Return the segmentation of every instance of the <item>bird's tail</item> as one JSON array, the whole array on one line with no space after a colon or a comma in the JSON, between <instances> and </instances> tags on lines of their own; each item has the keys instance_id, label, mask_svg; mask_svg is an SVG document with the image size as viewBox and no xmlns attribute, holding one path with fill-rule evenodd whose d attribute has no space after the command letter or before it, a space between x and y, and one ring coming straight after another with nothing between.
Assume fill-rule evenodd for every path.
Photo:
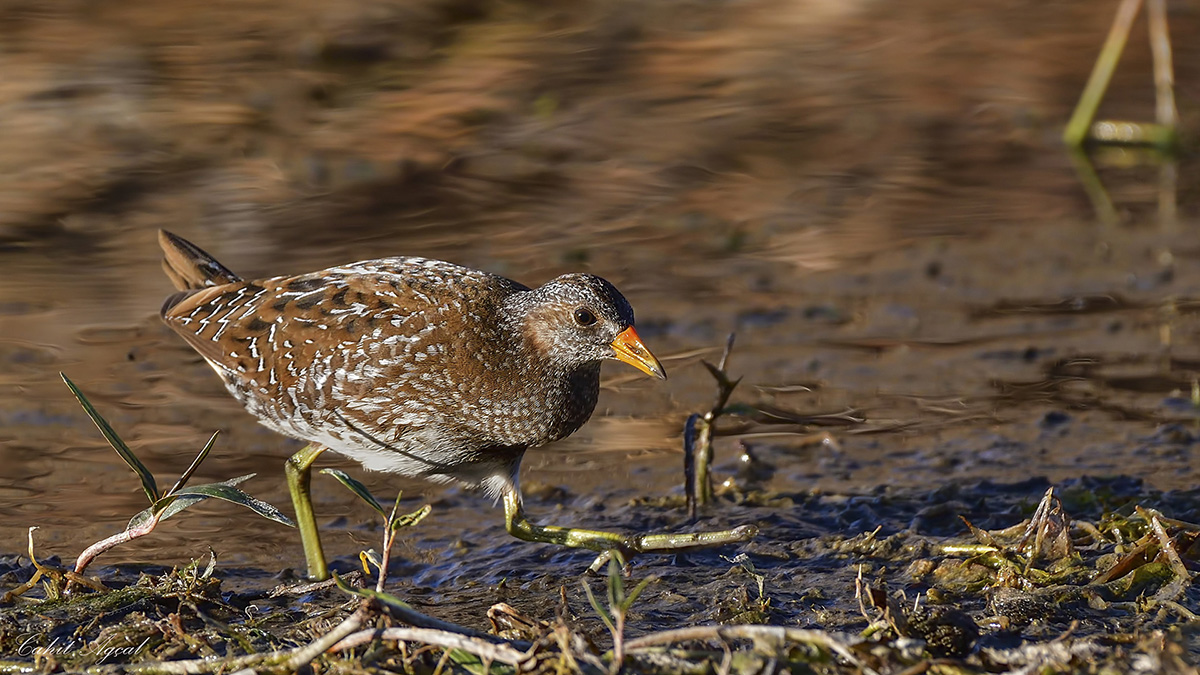
<instances>
[{"instance_id":1,"label":"bird's tail","mask_svg":"<svg viewBox=\"0 0 1200 675\"><path fill-rule=\"evenodd\" d=\"M163 266L165 272L177 289L182 291L168 298L162 309L164 313L193 292L199 289L243 281L240 277L228 269L203 250L187 240L165 230L159 230L159 243L164 253Z\"/></svg>"}]
</instances>

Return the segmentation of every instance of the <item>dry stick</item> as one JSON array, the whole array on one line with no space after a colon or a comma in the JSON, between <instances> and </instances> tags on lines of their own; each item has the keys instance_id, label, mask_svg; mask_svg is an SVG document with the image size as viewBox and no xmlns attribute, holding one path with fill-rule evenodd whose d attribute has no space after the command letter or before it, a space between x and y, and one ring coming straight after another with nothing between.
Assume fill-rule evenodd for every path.
<instances>
[{"instance_id":1,"label":"dry stick","mask_svg":"<svg viewBox=\"0 0 1200 675\"><path fill-rule=\"evenodd\" d=\"M287 595L302 595L337 586L337 579L331 578L323 581L311 582L301 582L289 585L280 585L271 590L267 595L270 599ZM362 573L354 570L341 577L342 581L351 584L362 578Z\"/></svg>"},{"instance_id":2,"label":"dry stick","mask_svg":"<svg viewBox=\"0 0 1200 675\"><path fill-rule=\"evenodd\" d=\"M433 645L447 649L459 649L477 656L482 659L504 663L510 665L518 665L528 660L533 655L518 650L505 643L495 643L452 632L423 628L392 627L394 628L362 630L344 637L330 648L330 651L338 652L357 647L375 640L385 640L407 642L417 642L428 645Z\"/></svg>"},{"instance_id":3,"label":"dry stick","mask_svg":"<svg viewBox=\"0 0 1200 675\"><path fill-rule=\"evenodd\" d=\"M573 644L577 645L580 639L578 634L572 632L561 617L550 636L559 649L558 654L560 658L558 671L562 670L561 666L564 660L571 672L590 673L606 673L607 671L603 664L599 659L582 648L572 649ZM585 663L581 664L577 658L576 654L584 658ZM544 638L539 640L539 644L547 644Z\"/></svg>"},{"instance_id":4,"label":"dry stick","mask_svg":"<svg viewBox=\"0 0 1200 675\"><path fill-rule=\"evenodd\" d=\"M1032 536L1032 543L1027 552L1028 558L1023 573L1028 575L1036 560L1041 554L1044 541L1049 525L1047 519L1052 506L1054 488L1052 486L1047 490L1030 519L1023 537L1014 549L1020 551L1026 550Z\"/></svg>"},{"instance_id":5,"label":"dry stick","mask_svg":"<svg viewBox=\"0 0 1200 675\"><path fill-rule=\"evenodd\" d=\"M770 641L776 644L795 642L810 644L823 648L837 655L864 673L871 675L879 674L865 665L841 642L826 632L777 626L745 625L715 626L699 626L663 631L644 636L630 641L626 644L626 652L632 652L663 645L695 640L712 640L749 639L759 641Z\"/></svg>"},{"instance_id":6,"label":"dry stick","mask_svg":"<svg viewBox=\"0 0 1200 675\"><path fill-rule=\"evenodd\" d=\"M722 660L717 672L721 675L730 675L733 657L732 649L723 641L721 645L723 653ZM774 672L774 666L764 667L764 672Z\"/></svg>"},{"instance_id":7,"label":"dry stick","mask_svg":"<svg viewBox=\"0 0 1200 675\"><path fill-rule=\"evenodd\" d=\"M1194 532L1200 532L1200 524L1191 523L1184 521L1167 517L1161 513L1154 509L1148 509L1140 506L1135 509L1139 514L1148 519L1152 516L1156 517L1162 524L1175 528L1182 529Z\"/></svg>"},{"instance_id":8,"label":"dry stick","mask_svg":"<svg viewBox=\"0 0 1200 675\"><path fill-rule=\"evenodd\" d=\"M34 552L34 547L33 532L40 528L37 526L29 526L27 535L28 539L27 552L32 564L36 571L29 581L17 587L6 592L0 602L7 603L28 591L36 586L38 582L43 576L47 576L54 580L56 576L56 570L44 566L38 562Z\"/></svg>"},{"instance_id":9,"label":"dry stick","mask_svg":"<svg viewBox=\"0 0 1200 675\"><path fill-rule=\"evenodd\" d=\"M235 675L255 672L252 667L269 663L279 663L286 659L286 663L282 663L288 670L294 672L312 661L346 636L360 629L366 617L366 611L362 606L331 631L306 646L291 650L279 650L224 659L200 659L124 665L125 671L146 674L191 675L236 669Z\"/></svg>"},{"instance_id":10,"label":"dry stick","mask_svg":"<svg viewBox=\"0 0 1200 675\"><path fill-rule=\"evenodd\" d=\"M294 650L280 650L224 659L199 658L188 661L175 661L126 665L126 670L141 674L161 673L165 675L193 675L238 669L238 673L253 673L253 666L274 663L293 671L300 669L326 651L342 651L363 643L354 640L368 641L377 631L359 631L372 605L365 604L330 631L311 643ZM437 626L436 628L387 628L379 638L412 641L423 641L427 644L465 650L485 658L506 663L522 663L527 657L513 645L528 644L510 641L440 620L409 610L376 603L372 606L409 622ZM519 661L505 661L516 654ZM494 646L491 651L486 645Z\"/></svg>"},{"instance_id":11,"label":"dry stick","mask_svg":"<svg viewBox=\"0 0 1200 675\"><path fill-rule=\"evenodd\" d=\"M384 536L384 550L381 556L381 561L378 573L378 578L375 588L376 592L383 593L390 563L392 543L394 539L394 532L391 528L391 523L389 522L384 524L386 529Z\"/></svg>"},{"instance_id":12,"label":"dry stick","mask_svg":"<svg viewBox=\"0 0 1200 675\"><path fill-rule=\"evenodd\" d=\"M27 582L9 590L0 599L0 603L6 603L11 602L33 588L45 577L48 584L55 589L60 589L62 593L70 593L76 585L86 586L99 592L105 592L109 590L99 579L90 578L70 570L64 570L42 564L37 559L34 547L33 532L41 528L32 525L28 530L27 554L36 571ZM66 584L62 583L65 578Z\"/></svg>"},{"instance_id":13,"label":"dry stick","mask_svg":"<svg viewBox=\"0 0 1200 675\"><path fill-rule=\"evenodd\" d=\"M1191 575L1175 547L1172 539L1166 532L1156 515L1151 518L1151 528L1157 538L1160 548L1165 556L1171 569L1177 576L1186 581L1190 581Z\"/></svg>"},{"instance_id":14,"label":"dry stick","mask_svg":"<svg viewBox=\"0 0 1200 675\"><path fill-rule=\"evenodd\" d=\"M444 650L433 671L432 675L442 675L446 664L451 656L451 652L448 650Z\"/></svg>"},{"instance_id":15,"label":"dry stick","mask_svg":"<svg viewBox=\"0 0 1200 675\"><path fill-rule=\"evenodd\" d=\"M1089 549L1096 548L1106 539L1103 534L1094 524L1084 521L1076 521L1072 524L1083 531L1092 538L1092 543L1083 548Z\"/></svg>"},{"instance_id":16,"label":"dry stick","mask_svg":"<svg viewBox=\"0 0 1200 675\"><path fill-rule=\"evenodd\" d=\"M347 636L359 630L367 617L366 602L358 610L331 631L308 645L296 651L288 661L286 667L293 672L306 665Z\"/></svg>"},{"instance_id":17,"label":"dry stick","mask_svg":"<svg viewBox=\"0 0 1200 675\"><path fill-rule=\"evenodd\" d=\"M383 537L383 552L381 556L381 562L378 573L378 578L375 589L377 593L383 593L390 563L392 547L395 541L396 531L393 527L396 517L396 512L398 508L400 500L400 494L398 494L394 503L390 514L385 520L385 529Z\"/></svg>"},{"instance_id":18,"label":"dry stick","mask_svg":"<svg viewBox=\"0 0 1200 675\"><path fill-rule=\"evenodd\" d=\"M718 669L714 671L711 666L712 660L708 659L705 664L698 664L696 658L690 658L686 655L677 655L664 651L645 651L634 656L637 662L626 671L641 672L682 674L691 673L706 673L714 672L719 675L722 671ZM722 666L725 660L732 661L732 652L726 651L722 657ZM597 671L596 675L604 675L608 672L602 669ZM778 672L773 669L769 670L765 668L757 672ZM542 672L551 672L547 670Z\"/></svg>"}]
</instances>

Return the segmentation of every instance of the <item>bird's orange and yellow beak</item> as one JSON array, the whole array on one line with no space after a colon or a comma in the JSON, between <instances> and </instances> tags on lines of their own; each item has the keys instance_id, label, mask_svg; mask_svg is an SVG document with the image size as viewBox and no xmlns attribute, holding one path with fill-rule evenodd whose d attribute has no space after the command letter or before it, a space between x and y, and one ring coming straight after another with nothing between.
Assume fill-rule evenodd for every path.
<instances>
[{"instance_id":1,"label":"bird's orange and yellow beak","mask_svg":"<svg viewBox=\"0 0 1200 675\"><path fill-rule=\"evenodd\" d=\"M666 374L662 365L644 345L632 325L619 334L611 344L615 352L616 358L631 365L649 375L666 380Z\"/></svg>"}]
</instances>

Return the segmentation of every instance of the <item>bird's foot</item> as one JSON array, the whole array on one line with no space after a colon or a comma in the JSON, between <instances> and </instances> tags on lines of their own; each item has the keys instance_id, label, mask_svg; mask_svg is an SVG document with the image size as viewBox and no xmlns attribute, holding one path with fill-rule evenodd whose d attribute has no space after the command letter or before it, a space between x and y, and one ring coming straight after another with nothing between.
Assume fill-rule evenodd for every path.
<instances>
[{"instance_id":1,"label":"bird's foot","mask_svg":"<svg viewBox=\"0 0 1200 675\"><path fill-rule=\"evenodd\" d=\"M704 549L749 541L759 532L756 525L743 525L730 530L691 533L634 535L627 538L626 544L617 549L610 549L602 551L588 568L588 573L597 573L615 556L623 568L632 556L641 553L677 553Z\"/></svg>"},{"instance_id":2,"label":"bird's foot","mask_svg":"<svg viewBox=\"0 0 1200 675\"><path fill-rule=\"evenodd\" d=\"M629 535L587 529L556 526L543 526L532 523L525 515L519 495L515 490L505 493L504 498L507 531L514 536L525 541L557 544L570 547L590 549L601 552L589 568L589 572L596 572L615 556L622 565L635 555L643 553L677 553L740 543L750 540L757 534L758 528L753 525L745 525L729 530L711 532Z\"/></svg>"}]
</instances>

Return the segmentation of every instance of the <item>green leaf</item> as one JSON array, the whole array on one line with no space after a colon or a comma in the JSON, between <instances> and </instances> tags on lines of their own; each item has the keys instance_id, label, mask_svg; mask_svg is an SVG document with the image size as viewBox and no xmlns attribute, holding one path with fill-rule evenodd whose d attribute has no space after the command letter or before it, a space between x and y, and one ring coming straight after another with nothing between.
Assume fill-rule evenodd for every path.
<instances>
[{"instance_id":1,"label":"green leaf","mask_svg":"<svg viewBox=\"0 0 1200 675\"><path fill-rule=\"evenodd\" d=\"M352 492L378 512L383 518L386 523L388 519L388 515L381 504L369 491L363 484L342 471L337 469L327 468L321 470L321 473L332 476Z\"/></svg>"},{"instance_id":2,"label":"green leaf","mask_svg":"<svg viewBox=\"0 0 1200 675\"><path fill-rule=\"evenodd\" d=\"M506 664L487 662L477 655L462 649L446 649L447 660L473 675L506 675L518 672L515 668Z\"/></svg>"},{"instance_id":3,"label":"green leaf","mask_svg":"<svg viewBox=\"0 0 1200 675\"><path fill-rule=\"evenodd\" d=\"M617 609L624 607L625 595L624 584L621 576L620 567L615 558L613 557L609 559L607 582L608 599L610 608Z\"/></svg>"},{"instance_id":4,"label":"green leaf","mask_svg":"<svg viewBox=\"0 0 1200 675\"><path fill-rule=\"evenodd\" d=\"M158 490L154 477L120 438L109 424L92 405L84 395L66 375L60 372L61 377L110 445L139 477L143 490L151 503L156 502L159 498Z\"/></svg>"},{"instance_id":5,"label":"green leaf","mask_svg":"<svg viewBox=\"0 0 1200 675\"><path fill-rule=\"evenodd\" d=\"M163 511L162 520L173 516L192 505L215 495L194 492L194 490L207 487L212 484L232 488L252 478L256 474L248 474L217 483L198 486L188 489L183 489L160 500L152 509ZM181 506L177 503L181 501L187 502Z\"/></svg>"},{"instance_id":6,"label":"green leaf","mask_svg":"<svg viewBox=\"0 0 1200 675\"><path fill-rule=\"evenodd\" d=\"M166 494L173 495L183 488L208 455L212 448L220 431L215 431L206 444L188 468L180 477L173 486Z\"/></svg>"},{"instance_id":7,"label":"green leaf","mask_svg":"<svg viewBox=\"0 0 1200 675\"><path fill-rule=\"evenodd\" d=\"M140 527L154 517L154 506L151 507L139 512L132 517L126 526L126 530L133 530Z\"/></svg>"},{"instance_id":8,"label":"green leaf","mask_svg":"<svg viewBox=\"0 0 1200 675\"><path fill-rule=\"evenodd\" d=\"M274 506L255 498L235 487L256 474L249 474L221 482L184 488L171 495L160 500L151 507L135 515L128 525L129 530L153 517L158 511L162 512L160 521L171 517L205 499L215 498L244 506L265 518L295 528L294 523Z\"/></svg>"},{"instance_id":9,"label":"green leaf","mask_svg":"<svg viewBox=\"0 0 1200 675\"><path fill-rule=\"evenodd\" d=\"M219 499L243 506L268 519L290 527L295 527L293 521L272 505L256 498L233 486L227 482L221 482L184 488L176 494L180 499L192 496L210 497ZM247 479L255 474L251 474L240 478Z\"/></svg>"},{"instance_id":10,"label":"green leaf","mask_svg":"<svg viewBox=\"0 0 1200 675\"><path fill-rule=\"evenodd\" d=\"M392 520L391 527L393 531L403 528L415 526L431 512L431 506L427 504L416 511L408 514L397 517Z\"/></svg>"},{"instance_id":11,"label":"green leaf","mask_svg":"<svg viewBox=\"0 0 1200 675\"><path fill-rule=\"evenodd\" d=\"M596 598L586 580L581 579L580 581L589 602L594 611L606 626L610 632L615 632L616 629L612 619L606 610L602 607Z\"/></svg>"},{"instance_id":12,"label":"green leaf","mask_svg":"<svg viewBox=\"0 0 1200 675\"><path fill-rule=\"evenodd\" d=\"M447 656L450 661L473 673L482 673L483 660L476 655L461 649L448 649Z\"/></svg>"}]
</instances>

